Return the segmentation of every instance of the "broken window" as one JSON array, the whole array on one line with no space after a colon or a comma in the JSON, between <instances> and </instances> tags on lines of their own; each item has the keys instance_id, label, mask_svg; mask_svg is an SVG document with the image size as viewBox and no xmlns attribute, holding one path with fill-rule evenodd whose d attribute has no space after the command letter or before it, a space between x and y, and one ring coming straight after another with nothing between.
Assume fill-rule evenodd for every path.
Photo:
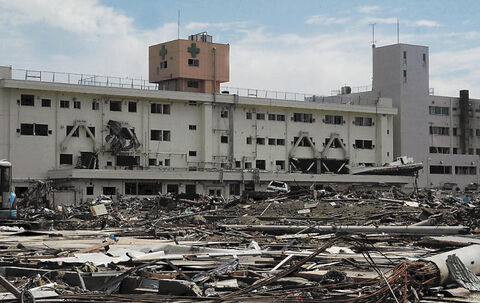
<instances>
[{"instance_id":1,"label":"broken window","mask_svg":"<svg viewBox=\"0 0 480 303\"><path fill-rule=\"evenodd\" d=\"M373 119L369 117L355 117L354 121L354 125L359 126L372 126L373 124Z\"/></svg>"},{"instance_id":2,"label":"broken window","mask_svg":"<svg viewBox=\"0 0 480 303\"><path fill-rule=\"evenodd\" d=\"M226 110L222 110L220 115L222 119L223 118L228 118L229 114L230 113Z\"/></svg>"},{"instance_id":3,"label":"broken window","mask_svg":"<svg viewBox=\"0 0 480 303\"><path fill-rule=\"evenodd\" d=\"M151 133L151 135L150 140L155 141L162 141L162 130L153 130L152 128Z\"/></svg>"},{"instance_id":4,"label":"broken window","mask_svg":"<svg viewBox=\"0 0 480 303\"><path fill-rule=\"evenodd\" d=\"M116 158L116 165L119 166L137 166L140 164L140 160L139 156L124 156L118 155Z\"/></svg>"},{"instance_id":5,"label":"broken window","mask_svg":"<svg viewBox=\"0 0 480 303\"><path fill-rule=\"evenodd\" d=\"M92 186L87 186L86 189L86 195L90 196L93 195L94 195L94 187Z\"/></svg>"},{"instance_id":6,"label":"broken window","mask_svg":"<svg viewBox=\"0 0 480 303\"><path fill-rule=\"evenodd\" d=\"M458 154L458 148L453 148L452 150L452 154Z\"/></svg>"},{"instance_id":7,"label":"broken window","mask_svg":"<svg viewBox=\"0 0 480 303\"><path fill-rule=\"evenodd\" d=\"M92 134L94 137L95 135L95 127L88 127L88 128ZM89 137L88 132L86 132L86 136ZM92 140L94 138L93 136Z\"/></svg>"},{"instance_id":8,"label":"broken window","mask_svg":"<svg viewBox=\"0 0 480 303\"><path fill-rule=\"evenodd\" d=\"M152 103L151 106L151 113L155 113L162 114L162 104L156 103Z\"/></svg>"},{"instance_id":9,"label":"broken window","mask_svg":"<svg viewBox=\"0 0 480 303\"><path fill-rule=\"evenodd\" d=\"M406 82L407 80L407 70L403 70L403 81Z\"/></svg>"},{"instance_id":10,"label":"broken window","mask_svg":"<svg viewBox=\"0 0 480 303\"><path fill-rule=\"evenodd\" d=\"M283 160L277 160L275 163L277 170L284 170L285 168L285 161Z\"/></svg>"},{"instance_id":11,"label":"broken window","mask_svg":"<svg viewBox=\"0 0 480 303\"><path fill-rule=\"evenodd\" d=\"M66 130L66 136L68 136L74 127L75 126L67 125ZM72 137L79 137L79 128L78 126L74 132L73 131Z\"/></svg>"},{"instance_id":12,"label":"broken window","mask_svg":"<svg viewBox=\"0 0 480 303\"><path fill-rule=\"evenodd\" d=\"M197 128L197 126L195 125L189 125L189 130L196 130Z\"/></svg>"},{"instance_id":13,"label":"broken window","mask_svg":"<svg viewBox=\"0 0 480 303\"><path fill-rule=\"evenodd\" d=\"M266 161L264 160L256 160L256 168L261 170L265 170L266 168Z\"/></svg>"},{"instance_id":14,"label":"broken window","mask_svg":"<svg viewBox=\"0 0 480 303\"><path fill-rule=\"evenodd\" d=\"M449 135L449 128L447 127L442 127L430 126L430 134L439 135ZM453 135L455 136L457 132L455 127L453 130Z\"/></svg>"},{"instance_id":15,"label":"broken window","mask_svg":"<svg viewBox=\"0 0 480 303\"><path fill-rule=\"evenodd\" d=\"M198 67L199 65L199 60L197 59L188 59L188 65L191 66Z\"/></svg>"},{"instance_id":16,"label":"broken window","mask_svg":"<svg viewBox=\"0 0 480 303\"><path fill-rule=\"evenodd\" d=\"M355 142L354 147L358 149L373 149L373 145L372 140L355 140Z\"/></svg>"},{"instance_id":17,"label":"broken window","mask_svg":"<svg viewBox=\"0 0 480 303\"><path fill-rule=\"evenodd\" d=\"M163 104L163 114L168 115L170 115L170 104Z\"/></svg>"},{"instance_id":18,"label":"broken window","mask_svg":"<svg viewBox=\"0 0 480 303\"><path fill-rule=\"evenodd\" d=\"M48 125L44 124L34 124L34 134L37 136L48 136Z\"/></svg>"},{"instance_id":19,"label":"broken window","mask_svg":"<svg viewBox=\"0 0 480 303\"><path fill-rule=\"evenodd\" d=\"M241 168L241 161L235 161L235 167L237 168Z\"/></svg>"},{"instance_id":20,"label":"broken window","mask_svg":"<svg viewBox=\"0 0 480 303\"><path fill-rule=\"evenodd\" d=\"M252 137L247 137L246 140L246 144L252 144Z\"/></svg>"},{"instance_id":21,"label":"broken window","mask_svg":"<svg viewBox=\"0 0 480 303\"><path fill-rule=\"evenodd\" d=\"M330 146L330 148L341 148L342 146L341 142L338 138L334 138ZM325 138L324 146L328 146L327 145L331 138Z\"/></svg>"},{"instance_id":22,"label":"broken window","mask_svg":"<svg viewBox=\"0 0 480 303\"><path fill-rule=\"evenodd\" d=\"M230 195L240 195L240 184L238 183L232 183L234 184L229 184L229 191Z\"/></svg>"},{"instance_id":23,"label":"broken window","mask_svg":"<svg viewBox=\"0 0 480 303\"><path fill-rule=\"evenodd\" d=\"M60 154L60 165L72 165L73 163L73 155L71 154Z\"/></svg>"},{"instance_id":24,"label":"broken window","mask_svg":"<svg viewBox=\"0 0 480 303\"><path fill-rule=\"evenodd\" d=\"M116 187L103 187L103 195L111 196L112 195L116 195Z\"/></svg>"},{"instance_id":25,"label":"broken window","mask_svg":"<svg viewBox=\"0 0 480 303\"><path fill-rule=\"evenodd\" d=\"M285 115L281 114L279 114L276 116L276 120L279 121L285 121Z\"/></svg>"},{"instance_id":26,"label":"broken window","mask_svg":"<svg viewBox=\"0 0 480 303\"><path fill-rule=\"evenodd\" d=\"M300 141L298 145L298 146L307 147L311 147L311 145L308 139L306 138L308 137L303 137ZM299 137L294 137L294 141L293 144L297 144L296 143L299 139ZM312 139L311 137L310 139Z\"/></svg>"},{"instance_id":27,"label":"broken window","mask_svg":"<svg viewBox=\"0 0 480 303\"><path fill-rule=\"evenodd\" d=\"M162 185L161 183L149 182L138 182L137 185L137 194L140 195L157 195L162 192Z\"/></svg>"},{"instance_id":28,"label":"broken window","mask_svg":"<svg viewBox=\"0 0 480 303\"><path fill-rule=\"evenodd\" d=\"M188 80L187 83L187 87L192 88L198 88L199 86L199 81L197 80Z\"/></svg>"},{"instance_id":29,"label":"broken window","mask_svg":"<svg viewBox=\"0 0 480 303\"><path fill-rule=\"evenodd\" d=\"M195 166L189 166L188 169L188 171L196 171L199 169Z\"/></svg>"},{"instance_id":30,"label":"broken window","mask_svg":"<svg viewBox=\"0 0 480 303\"><path fill-rule=\"evenodd\" d=\"M293 121L295 122L299 122L312 123L314 122L313 115L309 113L294 113L293 117Z\"/></svg>"},{"instance_id":31,"label":"broken window","mask_svg":"<svg viewBox=\"0 0 480 303\"><path fill-rule=\"evenodd\" d=\"M74 108L77 109L81 109L81 102L79 101L74 101L73 104L74 104Z\"/></svg>"},{"instance_id":32,"label":"broken window","mask_svg":"<svg viewBox=\"0 0 480 303\"><path fill-rule=\"evenodd\" d=\"M273 138L269 138L268 141L268 145L276 145L276 139Z\"/></svg>"},{"instance_id":33,"label":"broken window","mask_svg":"<svg viewBox=\"0 0 480 303\"><path fill-rule=\"evenodd\" d=\"M268 114L268 120L273 121L277 120L276 119L276 115L274 114Z\"/></svg>"},{"instance_id":34,"label":"broken window","mask_svg":"<svg viewBox=\"0 0 480 303\"><path fill-rule=\"evenodd\" d=\"M163 133L163 141L171 141L171 132L168 130L164 130Z\"/></svg>"},{"instance_id":35,"label":"broken window","mask_svg":"<svg viewBox=\"0 0 480 303\"><path fill-rule=\"evenodd\" d=\"M157 160L154 158L149 158L148 162L149 164L149 166L156 166L157 164Z\"/></svg>"},{"instance_id":36,"label":"broken window","mask_svg":"<svg viewBox=\"0 0 480 303\"><path fill-rule=\"evenodd\" d=\"M332 124L339 125L344 123L343 116L335 115L325 115L324 123L327 124Z\"/></svg>"},{"instance_id":37,"label":"broken window","mask_svg":"<svg viewBox=\"0 0 480 303\"><path fill-rule=\"evenodd\" d=\"M169 167L170 165L170 159L165 159L164 162L164 166Z\"/></svg>"},{"instance_id":38,"label":"broken window","mask_svg":"<svg viewBox=\"0 0 480 303\"><path fill-rule=\"evenodd\" d=\"M228 138L229 140L228 136L221 136L221 143L228 143Z\"/></svg>"},{"instance_id":39,"label":"broken window","mask_svg":"<svg viewBox=\"0 0 480 303\"><path fill-rule=\"evenodd\" d=\"M70 101L66 100L60 100L60 107L63 108L69 108L70 106Z\"/></svg>"},{"instance_id":40,"label":"broken window","mask_svg":"<svg viewBox=\"0 0 480 303\"><path fill-rule=\"evenodd\" d=\"M276 144L282 146L286 145L285 144L285 139L277 139L277 140Z\"/></svg>"},{"instance_id":41,"label":"broken window","mask_svg":"<svg viewBox=\"0 0 480 303\"><path fill-rule=\"evenodd\" d=\"M476 175L476 167L474 166L455 166L455 174L458 175Z\"/></svg>"},{"instance_id":42,"label":"broken window","mask_svg":"<svg viewBox=\"0 0 480 303\"><path fill-rule=\"evenodd\" d=\"M121 112L122 110L122 102L120 101L110 101L110 111L116 111Z\"/></svg>"},{"instance_id":43,"label":"broken window","mask_svg":"<svg viewBox=\"0 0 480 303\"><path fill-rule=\"evenodd\" d=\"M252 163L250 162L245 162L244 166L245 164L245 169L251 169L252 167Z\"/></svg>"},{"instance_id":44,"label":"broken window","mask_svg":"<svg viewBox=\"0 0 480 303\"><path fill-rule=\"evenodd\" d=\"M137 102L128 102L128 112L137 112Z\"/></svg>"},{"instance_id":45,"label":"broken window","mask_svg":"<svg viewBox=\"0 0 480 303\"><path fill-rule=\"evenodd\" d=\"M195 151L189 151L189 156L195 157L196 155L197 157L197 152Z\"/></svg>"},{"instance_id":46,"label":"broken window","mask_svg":"<svg viewBox=\"0 0 480 303\"><path fill-rule=\"evenodd\" d=\"M42 103L41 102L42 107L51 107L51 99L42 99L41 101Z\"/></svg>"},{"instance_id":47,"label":"broken window","mask_svg":"<svg viewBox=\"0 0 480 303\"><path fill-rule=\"evenodd\" d=\"M448 147L436 147L430 146L429 151L431 153L448 154L450 153L450 148Z\"/></svg>"},{"instance_id":48,"label":"broken window","mask_svg":"<svg viewBox=\"0 0 480 303\"><path fill-rule=\"evenodd\" d=\"M194 184L186 184L185 187L185 193L190 194L196 194L196 185Z\"/></svg>"},{"instance_id":49,"label":"broken window","mask_svg":"<svg viewBox=\"0 0 480 303\"><path fill-rule=\"evenodd\" d=\"M99 110L99 103L95 100L93 100L92 103L92 110Z\"/></svg>"},{"instance_id":50,"label":"broken window","mask_svg":"<svg viewBox=\"0 0 480 303\"><path fill-rule=\"evenodd\" d=\"M256 138L256 144L259 145L265 145L265 138Z\"/></svg>"},{"instance_id":51,"label":"broken window","mask_svg":"<svg viewBox=\"0 0 480 303\"><path fill-rule=\"evenodd\" d=\"M135 182L126 182L125 185L125 194L128 195L137 195L137 183Z\"/></svg>"},{"instance_id":52,"label":"broken window","mask_svg":"<svg viewBox=\"0 0 480 303\"><path fill-rule=\"evenodd\" d=\"M177 184L167 184L167 193L169 193L178 194L179 190L179 185Z\"/></svg>"},{"instance_id":53,"label":"broken window","mask_svg":"<svg viewBox=\"0 0 480 303\"><path fill-rule=\"evenodd\" d=\"M35 96L33 95L22 94L21 97L21 105L24 106L34 106L34 100Z\"/></svg>"},{"instance_id":54,"label":"broken window","mask_svg":"<svg viewBox=\"0 0 480 303\"><path fill-rule=\"evenodd\" d=\"M168 65L167 61L162 61L160 64L160 68L163 69L168 67Z\"/></svg>"},{"instance_id":55,"label":"broken window","mask_svg":"<svg viewBox=\"0 0 480 303\"><path fill-rule=\"evenodd\" d=\"M265 120L265 114L263 113L257 113L256 115L256 119L259 120Z\"/></svg>"},{"instance_id":56,"label":"broken window","mask_svg":"<svg viewBox=\"0 0 480 303\"><path fill-rule=\"evenodd\" d=\"M252 119L252 113L251 112L247 112L246 115L246 119Z\"/></svg>"}]
</instances>

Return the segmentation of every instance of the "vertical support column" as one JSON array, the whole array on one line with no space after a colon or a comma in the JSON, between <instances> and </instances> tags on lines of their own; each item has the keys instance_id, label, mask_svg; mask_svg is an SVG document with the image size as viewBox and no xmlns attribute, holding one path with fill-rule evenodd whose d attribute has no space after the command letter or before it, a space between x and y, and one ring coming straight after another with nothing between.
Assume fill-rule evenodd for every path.
<instances>
[{"instance_id":1,"label":"vertical support column","mask_svg":"<svg viewBox=\"0 0 480 303\"><path fill-rule=\"evenodd\" d=\"M229 120L229 140L228 145L229 143L228 150L228 158L229 164L230 162L233 168L234 152L234 106L230 104L229 109L229 116L228 114ZM238 98L237 94L236 96L235 94L234 98Z\"/></svg>"},{"instance_id":2,"label":"vertical support column","mask_svg":"<svg viewBox=\"0 0 480 303\"><path fill-rule=\"evenodd\" d=\"M212 113L212 103L204 103L202 107L202 116L203 122L202 126L203 142L203 157L204 167L211 167L212 163L213 155L213 141L212 118L213 120Z\"/></svg>"},{"instance_id":3,"label":"vertical support column","mask_svg":"<svg viewBox=\"0 0 480 303\"><path fill-rule=\"evenodd\" d=\"M387 162L389 162L387 156L387 151L389 151L388 137L387 130L389 128L388 117L382 114L377 114L375 123L376 129L376 140L375 144L376 156L376 166L380 166Z\"/></svg>"},{"instance_id":4,"label":"vertical support column","mask_svg":"<svg viewBox=\"0 0 480 303\"><path fill-rule=\"evenodd\" d=\"M460 93L459 105L460 109L460 148L462 154L468 154L470 134L469 111L469 90L461 90Z\"/></svg>"}]
</instances>

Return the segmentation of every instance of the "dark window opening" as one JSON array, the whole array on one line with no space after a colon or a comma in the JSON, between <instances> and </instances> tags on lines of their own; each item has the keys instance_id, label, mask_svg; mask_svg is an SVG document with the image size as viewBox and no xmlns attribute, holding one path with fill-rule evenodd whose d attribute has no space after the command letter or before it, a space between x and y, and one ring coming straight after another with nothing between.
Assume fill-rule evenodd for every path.
<instances>
[{"instance_id":1,"label":"dark window opening","mask_svg":"<svg viewBox=\"0 0 480 303\"><path fill-rule=\"evenodd\" d=\"M16 186L14 191L15 191L16 196L20 198L23 198L23 195L28 191L28 187L26 186Z\"/></svg>"},{"instance_id":2,"label":"dark window opening","mask_svg":"<svg viewBox=\"0 0 480 303\"><path fill-rule=\"evenodd\" d=\"M186 184L185 187L185 192L188 194L196 194L196 185L194 184Z\"/></svg>"},{"instance_id":3,"label":"dark window opening","mask_svg":"<svg viewBox=\"0 0 480 303\"><path fill-rule=\"evenodd\" d=\"M256 119L259 120L265 120L265 114L263 113L257 113L256 115Z\"/></svg>"},{"instance_id":4,"label":"dark window opening","mask_svg":"<svg viewBox=\"0 0 480 303\"><path fill-rule=\"evenodd\" d=\"M48 136L48 125L44 124L34 124L34 129L36 137L37 136Z\"/></svg>"},{"instance_id":5,"label":"dark window opening","mask_svg":"<svg viewBox=\"0 0 480 303\"><path fill-rule=\"evenodd\" d=\"M179 185L177 184L167 184L167 193L169 193L178 194L179 190Z\"/></svg>"},{"instance_id":6,"label":"dark window opening","mask_svg":"<svg viewBox=\"0 0 480 303\"><path fill-rule=\"evenodd\" d=\"M241 161L235 161L235 167L237 168L241 168Z\"/></svg>"},{"instance_id":7,"label":"dark window opening","mask_svg":"<svg viewBox=\"0 0 480 303\"><path fill-rule=\"evenodd\" d=\"M265 170L266 168L266 161L264 160L256 160L256 168L261 170Z\"/></svg>"},{"instance_id":8,"label":"dark window opening","mask_svg":"<svg viewBox=\"0 0 480 303\"><path fill-rule=\"evenodd\" d=\"M162 131L160 130L154 130L152 128L151 132L151 135L150 140L155 141L162 141Z\"/></svg>"},{"instance_id":9,"label":"dark window opening","mask_svg":"<svg viewBox=\"0 0 480 303\"><path fill-rule=\"evenodd\" d=\"M187 83L187 87L192 88L198 88L199 86L199 81L195 80L188 80Z\"/></svg>"},{"instance_id":10,"label":"dark window opening","mask_svg":"<svg viewBox=\"0 0 480 303\"><path fill-rule=\"evenodd\" d=\"M265 138L256 138L256 144L259 145L265 145Z\"/></svg>"},{"instance_id":11,"label":"dark window opening","mask_svg":"<svg viewBox=\"0 0 480 303\"><path fill-rule=\"evenodd\" d=\"M238 183L233 183L235 184L230 184L229 187L229 191L230 195L240 195L240 184Z\"/></svg>"},{"instance_id":12,"label":"dark window opening","mask_svg":"<svg viewBox=\"0 0 480 303\"><path fill-rule=\"evenodd\" d=\"M28 124L22 123L20 126L20 134L23 135L34 135L34 125L32 124Z\"/></svg>"},{"instance_id":13,"label":"dark window opening","mask_svg":"<svg viewBox=\"0 0 480 303\"><path fill-rule=\"evenodd\" d=\"M160 68L163 69L168 67L168 65L167 61L162 61L160 64Z\"/></svg>"},{"instance_id":14,"label":"dark window opening","mask_svg":"<svg viewBox=\"0 0 480 303\"><path fill-rule=\"evenodd\" d=\"M163 114L168 115L170 115L170 104L163 104Z\"/></svg>"},{"instance_id":15,"label":"dark window opening","mask_svg":"<svg viewBox=\"0 0 480 303\"><path fill-rule=\"evenodd\" d=\"M74 104L74 108L77 109L81 109L81 102L79 101L74 101L73 104Z\"/></svg>"},{"instance_id":16,"label":"dark window opening","mask_svg":"<svg viewBox=\"0 0 480 303\"><path fill-rule=\"evenodd\" d=\"M68 136L70 132L71 132L74 127L75 126L67 125L66 130L66 135ZM79 137L79 128L78 126L74 132L73 131L72 137Z\"/></svg>"},{"instance_id":17,"label":"dark window opening","mask_svg":"<svg viewBox=\"0 0 480 303\"><path fill-rule=\"evenodd\" d=\"M22 94L21 97L21 105L24 106L34 106L34 100L35 96L33 95Z\"/></svg>"},{"instance_id":18,"label":"dark window opening","mask_svg":"<svg viewBox=\"0 0 480 303\"><path fill-rule=\"evenodd\" d=\"M189 100L189 103L187 103L191 106L197 106L198 105L197 101Z\"/></svg>"},{"instance_id":19,"label":"dark window opening","mask_svg":"<svg viewBox=\"0 0 480 303\"><path fill-rule=\"evenodd\" d=\"M435 165L431 165L429 169L430 169L430 174L451 174L452 172L452 167L450 166Z\"/></svg>"},{"instance_id":20,"label":"dark window opening","mask_svg":"<svg viewBox=\"0 0 480 303\"><path fill-rule=\"evenodd\" d=\"M140 163L140 157L138 156L116 156L116 165L119 166L138 166Z\"/></svg>"},{"instance_id":21,"label":"dark window opening","mask_svg":"<svg viewBox=\"0 0 480 303\"><path fill-rule=\"evenodd\" d=\"M196 130L197 128L197 126L195 125L189 125L189 130Z\"/></svg>"},{"instance_id":22,"label":"dark window opening","mask_svg":"<svg viewBox=\"0 0 480 303\"><path fill-rule=\"evenodd\" d=\"M277 168L277 170L284 170L285 168L285 161L283 160L277 160L275 163L275 164Z\"/></svg>"},{"instance_id":23,"label":"dark window opening","mask_svg":"<svg viewBox=\"0 0 480 303\"><path fill-rule=\"evenodd\" d=\"M226 110L221 111L221 115L220 113L221 118L228 118L229 114L230 113Z\"/></svg>"},{"instance_id":24,"label":"dark window opening","mask_svg":"<svg viewBox=\"0 0 480 303\"><path fill-rule=\"evenodd\" d=\"M245 162L244 166L245 164L245 169L251 169L252 167L252 163L250 162Z\"/></svg>"},{"instance_id":25,"label":"dark window opening","mask_svg":"<svg viewBox=\"0 0 480 303\"><path fill-rule=\"evenodd\" d=\"M252 119L252 113L251 112L247 112L246 115L246 119Z\"/></svg>"},{"instance_id":26,"label":"dark window opening","mask_svg":"<svg viewBox=\"0 0 480 303\"><path fill-rule=\"evenodd\" d=\"M131 112L137 112L137 103L135 102L128 102L128 111Z\"/></svg>"},{"instance_id":27,"label":"dark window opening","mask_svg":"<svg viewBox=\"0 0 480 303\"><path fill-rule=\"evenodd\" d=\"M94 137L93 138L95 137L95 127L88 127L89 131L91 132ZM87 137L89 137L88 132L87 135L86 133Z\"/></svg>"},{"instance_id":28,"label":"dark window opening","mask_svg":"<svg viewBox=\"0 0 480 303\"><path fill-rule=\"evenodd\" d=\"M247 137L246 140L246 144L252 144L252 137Z\"/></svg>"},{"instance_id":29,"label":"dark window opening","mask_svg":"<svg viewBox=\"0 0 480 303\"><path fill-rule=\"evenodd\" d=\"M229 140L228 136L221 136L221 143L228 143L228 138Z\"/></svg>"},{"instance_id":30,"label":"dark window opening","mask_svg":"<svg viewBox=\"0 0 480 303\"><path fill-rule=\"evenodd\" d=\"M170 159L165 159L164 162L164 166L169 167L170 165Z\"/></svg>"},{"instance_id":31,"label":"dark window opening","mask_svg":"<svg viewBox=\"0 0 480 303\"><path fill-rule=\"evenodd\" d=\"M189 151L189 156L195 157L196 155L197 157L197 152L195 151Z\"/></svg>"},{"instance_id":32,"label":"dark window opening","mask_svg":"<svg viewBox=\"0 0 480 303\"><path fill-rule=\"evenodd\" d=\"M95 101L92 101L92 110L99 110L99 103Z\"/></svg>"},{"instance_id":33,"label":"dark window opening","mask_svg":"<svg viewBox=\"0 0 480 303\"><path fill-rule=\"evenodd\" d=\"M191 66L198 67L199 65L199 60L197 59L188 59L188 65Z\"/></svg>"},{"instance_id":34,"label":"dark window opening","mask_svg":"<svg viewBox=\"0 0 480 303\"><path fill-rule=\"evenodd\" d=\"M103 187L103 194L109 196L116 195L116 187Z\"/></svg>"},{"instance_id":35,"label":"dark window opening","mask_svg":"<svg viewBox=\"0 0 480 303\"><path fill-rule=\"evenodd\" d=\"M276 116L277 119L275 120L280 121L285 121L285 115L281 114L280 114Z\"/></svg>"},{"instance_id":36,"label":"dark window opening","mask_svg":"<svg viewBox=\"0 0 480 303\"><path fill-rule=\"evenodd\" d=\"M276 119L276 115L274 114L268 114L268 120L273 121L277 120Z\"/></svg>"},{"instance_id":37,"label":"dark window opening","mask_svg":"<svg viewBox=\"0 0 480 303\"><path fill-rule=\"evenodd\" d=\"M298 146L303 147L311 147L310 141L309 141L307 137L303 137L299 143ZM299 137L294 137L294 144L298 143ZM313 139L311 138L310 138L311 140Z\"/></svg>"},{"instance_id":38,"label":"dark window opening","mask_svg":"<svg viewBox=\"0 0 480 303\"><path fill-rule=\"evenodd\" d=\"M335 115L325 115L324 123L327 124L332 124L339 125L344 123L343 116Z\"/></svg>"},{"instance_id":39,"label":"dark window opening","mask_svg":"<svg viewBox=\"0 0 480 303\"><path fill-rule=\"evenodd\" d=\"M163 141L171 141L171 132L168 130L164 130L163 133Z\"/></svg>"},{"instance_id":40,"label":"dark window opening","mask_svg":"<svg viewBox=\"0 0 480 303\"><path fill-rule=\"evenodd\" d=\"M341 142L338 138L334 138L332 144L331 143L330 148L341 148L342 146ZM327 145L330 140L330 138L325 138L325 140L324 145L327 146Z\"/></svg>"},{"instance_id":41,"label":"dark window opening","mask_svg":"<svg viewBox=\"0 0 480 303\"><path fill-rule=\"evenodd\" d=\"M122 102L120 101L110 101L110 111L116 111L121 112L122 110Z\"/></svg>"},{"instance_id":42,"label":"dark window opening","mask_svg":"<svg viewBox=\"0 0 480 303\"><path fill-rule=\"evenodd\" d=\"M273 138L269 138L268 141L268 145L276 145L276 139Z\"/></svg>"},{"instance_id":43,"label":"dark window opening","mask_svg":"<svg viewBox=\"0 0 480 303\"><path fill-rule=\"evenodd\" d=\"M373 149L373 144L372 140L355 140L354 148L355 147L357 149Z\"/></svg>"},{"instance_id":44,"label":"dark window opening","mask_svg":"<svg viewBox=\"0 0 480 303\"><path fill-rule=\"evenodd\" d=\"M282 146L286 145L285 144L285 139L277 139L277 140L276 144Z\"/></svg>"},{"instance_id":45,"label":"dark window opening","mask_svg":"<svg viewBox=\"0 0 480 303\"><path fill-rule=\"evenodd\" d=\"M299 122L312 123L314 122L313 115L309 113L294 113L293 117L293 121L295 122Z\"/></svg>"},{"instance_id":46,"label":"dark window opening","mask_svg":"<svg viewBox=\"0 0 480 303\"><path fill-rule=\"evenodd\" d=\"M70 106L70 101L66 100L60 100L60 107L63 108L69 108Z\"/></svg>"},{"instance_id":47,"label":"dark window opening","mask_svg":"<svg viewBox=\"0 0 480 303\"><path fill-rule=\"evenodd\" d=\"M162 104L154 103L152 103L151 106L151 113L155 113L162 114Z\"/></svg>"},{"instance_id":48,"label":"dark window opening","mask_svg":"<svg viewBox=\"0 0 480 303\"><path fill-rule=\"evenodd\" d=\"M60 165L64 165L62 164L68 165L72 165L73 163L73 155L71 154L60 154Z\"/></svg>"},{"instance_id":49,"label":"dark window opening","mask_svg":"<svg viewBox=\"0 0 480 303\"><path fill-rule=\"evenodd\" d=\"M43 99L41 100L42 104L41 102L42 107L51 107L51 100L49 99Z\"/></svg>"},{"instance_id":50,"label":"dark window opening","mask_svg":"<svg viewBox=\"0 0 480 303\"><path fill-rule=\"evenodd\" d=\"M94 195L94 187L92 186L87 186L86 189L86 195L90 196L93 195Z\"/></svg>"},{"instance_id":51,"label":"dark window opening","mask_svg":"<svg viewBox=\"0 0 480 303\"><path fill-rule=\"evenodd\" d=\"M149 166L157 166L157 160L154 158L149 158Z\"/></svg>"}]
</instances>

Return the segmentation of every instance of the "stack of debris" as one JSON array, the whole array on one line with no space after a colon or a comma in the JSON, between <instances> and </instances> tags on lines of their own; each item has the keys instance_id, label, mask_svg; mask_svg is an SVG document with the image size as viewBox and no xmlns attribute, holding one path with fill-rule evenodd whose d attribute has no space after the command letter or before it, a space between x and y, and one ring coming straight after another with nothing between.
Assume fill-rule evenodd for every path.
<instances>
[{"instance_id":1,"label":"stack of debris","mask_svg":"<svg viewBox=\"0 0 480 303\"><path fill-rule=\"evenodd\" d=\"M59 207L54 209L19 203L21 220L0 222L0 264L0 300L15 301L33 298L37 302L57 301L70 302L161 302L170 301L195 302L201 300L243 301L380 302L457 302L460 298L474 302L476 292L480 291L480 240L478 236L480 196L474 193L458 193L427 190L412 194L405 193L398 189L360 191L356 190L338 191L331 187L320 189L302 189L286 193L266 194L262 199L247 195L241 198L226 200L221 197L174 195L160 195L148 198L128 197L113 198L102 196L85 205Z\"/></svg>"}]
</instances>

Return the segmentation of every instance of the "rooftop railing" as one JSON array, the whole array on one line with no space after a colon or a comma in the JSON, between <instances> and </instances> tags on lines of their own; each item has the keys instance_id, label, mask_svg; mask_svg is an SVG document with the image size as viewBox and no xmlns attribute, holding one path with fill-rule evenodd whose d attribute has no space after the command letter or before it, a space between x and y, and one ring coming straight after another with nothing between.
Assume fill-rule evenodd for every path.
<instances>
[{"instance_id":1,"label":"rooftop railing","mask_svg":"<svg viewBox=\"0 0 480 303\"><path fill-rule=\"evenodd\" d=\"M45 71L30 70L20 69L12 69L12 79L57 83L83 85L100 86L109 87L138 89L149 90L158 90L158 85L150 83L145 79L124 78L120 77L85 74L72 73Z\"/></svg>"},{"instance_id":2,"label":"rooftop railing","mask_svg":"<svg viewBox=\"0 0 480 303\"><path fill-rule=\"evenodd\" d=\"M70 73L62 72L44 71L21 69L12 69L12 79L56 83L96 86L149 90L159 90L158 84L149 83L147 79L137 79L126 77L107 76L87 74ZM319 97L332 97L305 93L279 91L225 86L221 85L221 94L235 94L240 96L294 101L317 101ZM365 92L371 90L371 86L365 86L351 87L351 93ZM332 91L332 96L340 95L340 90L336 91Z\"/></svg>"}]
</instances>

